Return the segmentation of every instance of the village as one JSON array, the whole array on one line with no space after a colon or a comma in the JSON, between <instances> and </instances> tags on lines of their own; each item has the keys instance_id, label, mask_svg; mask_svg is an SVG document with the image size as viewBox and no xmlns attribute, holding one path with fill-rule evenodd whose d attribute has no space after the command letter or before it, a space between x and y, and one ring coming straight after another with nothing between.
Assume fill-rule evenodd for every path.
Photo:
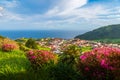
<instances>
[{"instance_id":1,"label":"village","mask_svg":"<svg viewBox=\"0 0 120 80\"><path fill-rule=\"evenodd\" d=\"M41 39L36 41L38 44L42 46L51 48L53 52L54 51L56 53L60 53L61 51L62 50L63 50L67 47L71 45L75 45L79 47L91 47L92 49L100 47L109 47L120 48L120 45L118 44L111 44L113 43L110 44L98 42L86 40L82 40L77 38L75 39L68 39L54 38L43 38Z\"/></svg>"}]
</instances>

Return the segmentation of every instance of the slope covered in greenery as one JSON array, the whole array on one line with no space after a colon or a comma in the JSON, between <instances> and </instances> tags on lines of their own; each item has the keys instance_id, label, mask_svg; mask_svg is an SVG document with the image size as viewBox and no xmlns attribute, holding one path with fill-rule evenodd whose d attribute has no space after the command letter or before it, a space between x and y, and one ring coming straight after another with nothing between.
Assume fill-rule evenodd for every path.
<instances>
[{"instance_id":1,"label":"slope covered in greenery","mask_svg":"<svg viewBox=\"0 0 120 80\"><path fill-rule=\"evenodd\" d=\"M120 68L119 70L120 64L120 51L119 47L106 47L107 45L95 43L88 41L77 39L66 40L57 38L53 39L48 38L44 39L40 39L24 38L15 40L15 41L8 38L1 38L0 41L1 46L0 47L0 80L120 80ZM32 46L37 46L35 47ZM55 50L60 50L58 51Z\"/></svg>"},{"instance_id":2,"label":"slope covered in greenery","mask_svg":"<svg viewBox=\"0 0 120 80\"><path fill-rule=\"evenodd\" d=\"M85 39L88 40L92 40L105 39L120 39L120 24L115 24L117 25L112 25L106 26L96 29L92 31L90 31L84 34L76 36L75 38Z\"/></svg>"}]
</instances>

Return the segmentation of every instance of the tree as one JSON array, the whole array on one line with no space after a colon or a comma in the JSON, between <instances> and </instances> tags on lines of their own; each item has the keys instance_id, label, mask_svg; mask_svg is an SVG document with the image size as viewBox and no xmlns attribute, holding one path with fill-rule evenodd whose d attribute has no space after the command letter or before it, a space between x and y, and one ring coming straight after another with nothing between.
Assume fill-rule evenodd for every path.
<instances>
[{"instance_id":1,"label":"tree","mask_svg":"<svg viewBox=\"0 0 120 80\"><path fill-rule=\"evenodd\" d=\"M34 39L31 38L29 39L28 40L25 44L26 47L34 49L37 49L37 44Z\"/></svg>"}]
</instances>

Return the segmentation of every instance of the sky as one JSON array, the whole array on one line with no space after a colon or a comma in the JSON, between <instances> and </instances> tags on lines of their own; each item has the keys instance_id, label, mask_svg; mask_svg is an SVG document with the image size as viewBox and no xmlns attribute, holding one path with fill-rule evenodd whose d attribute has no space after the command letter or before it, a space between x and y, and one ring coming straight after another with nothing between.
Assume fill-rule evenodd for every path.
<instances>
[{"instance_id":1,"label":"sky","mask_svg":"<svg viewBox=\"0 0 120 80\"><path fill-rule=\"evenodd\" d=\"M87 31L95 29L99 27L114 24L120 24L120 0L0 0L0 30L85 30Z\"/></svg>"}]
</instances>

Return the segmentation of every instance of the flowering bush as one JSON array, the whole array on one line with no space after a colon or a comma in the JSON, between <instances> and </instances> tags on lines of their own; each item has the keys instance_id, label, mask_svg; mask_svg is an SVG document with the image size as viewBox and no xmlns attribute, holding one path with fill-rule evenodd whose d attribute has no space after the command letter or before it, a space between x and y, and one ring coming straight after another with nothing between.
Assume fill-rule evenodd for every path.
<instances>
[{"instance_id":1,"label":"flowering bush","mask_svg":"<svg viewBox=\"0 0 120 80\"><path fill-rule=\"evenodd\" d=\"M50 51L38 50L33 50L35 51L31 50L27 52L27 57L31 63L31 65L35 68L39 69L40 68L45 64L49 64L51 62L56 62L57 60L57 56L51 52Z\"/></svg>"},{"instance_id":2,"label":"flowering bush","mask_svg":"<svg viewBox=\"0 0 120 80\"><path fill-rule=\"evenodd\" d=\"M0 39L0 49L4 50L2 51L7 51L18 50L19 49L19 45L17 44L18 43L13 40L8 39L10 38L2 38L4 39Z\"/></svg>"},{"instance_id":3,"label":"flowering bush","mask_svg":"<svg viewBox=\"0 0 120 80\"><path fill-rule=\"evenodd\" d=\"M114 48L102 47L104 48L96 48L91 51L87 52L85 52L82 56L81 54L80 58L77 68L78 66L78 70L83 73L84 76L85 74L85 78L86 77L93 80L111 80L109 79L115 80L119 80L120 78L119 73L120 75L120 49Z\"/></svg>"},{"instance_id":4,"label":"flowering bush","mask_svg":"<svg viewBox=\"0 0 120 80\"><path fill-rule=\"evenodd\" d=\"M2 47L3 52L4 51L8 51L6 52L18 49L16 45L12 44L3 44Z\"/></svg>"}]
</instances>

